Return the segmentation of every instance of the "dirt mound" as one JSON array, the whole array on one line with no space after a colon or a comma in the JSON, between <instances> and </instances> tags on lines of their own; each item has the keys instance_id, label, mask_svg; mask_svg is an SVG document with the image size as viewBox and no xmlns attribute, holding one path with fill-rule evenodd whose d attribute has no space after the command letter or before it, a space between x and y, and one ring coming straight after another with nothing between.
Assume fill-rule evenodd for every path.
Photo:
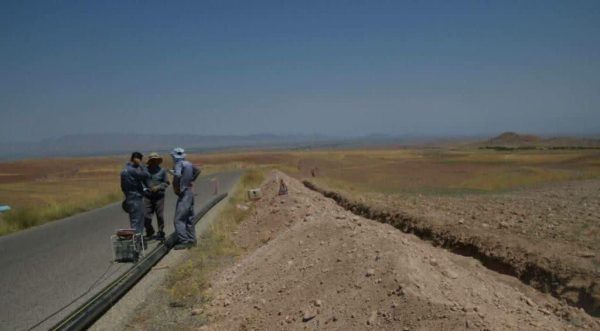
<instances>
[{"instance_id":1,"label":"dirt mound","mask_svg":"<svg viewBox=\"0 0 600 331\"><path fill-rule=\"evenodd\" d=\"M203 329L328 329L351 330L374 329L407 330L424 329L533 329L556 330L600 327L591 317L548 296L538 292L511 277L498 274L483 267L479 261L447 252L390 226L356 216L319 194L306 189L301 183L280 173L275 173L263 188L264 198L256 203L254 213L239 226L235 241L248 249L248 254L234 266L214 276L210 293L213 299L206 311L212 322ZM289 195L277 196L277 181L276 177L284 178L289 185Z\"/></svg>"},{"instance_id":2,"label":"dirt mound","mask_svg":"<svg viewBox=\"0 0 600 331\"><path fill-rule=\"evenodd\" d=\"M572 305L586 309L592 315L600 315L600 297L597 266L599 261L596 230L598 225L593 213L599 202L594 194L598 191L600 181L591 180L574 188L558 190L538 189L533 192L524 192L513 197L497 196L459 198L445 197L420 197L417 203L375 194L362 201L354 201L336 192L321 189L308 182L304 184L336 201L341 206L357 214L389 224L405 232L412 233L435 244L463 255L475 257L492 270L517 277L527 284L565 300ZM570 222L563 224L555 223L553 219L542 217L549 210ZM548 195L555 197L560 203L559 207L554 205ZM518 218L501 216L507 213ZM576 210L570 210L567 205L574 206Z\"/></svg>"}]
</instances>

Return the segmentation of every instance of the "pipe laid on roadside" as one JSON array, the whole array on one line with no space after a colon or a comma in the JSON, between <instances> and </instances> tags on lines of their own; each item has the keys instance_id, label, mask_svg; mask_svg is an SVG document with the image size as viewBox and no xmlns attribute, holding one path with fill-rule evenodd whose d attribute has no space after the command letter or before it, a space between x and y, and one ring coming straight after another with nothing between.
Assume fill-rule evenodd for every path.
<instances>
[{"instance_id":1,"label":"pipe laid on roadside","mask_svg":"<svg viewBox=\"0 0 600 331\"><path fill-rule=\"evenodd\" d=\"M175 233L169 235L164 244L160 244L128 271L110 284L83 304L80 308L70 314L52 328L50 330L83 330L89 327L108 310L140 280L157 263L166 255L175 244L177 239ZM226 192L212 198L195 216L194 221L195 224L213 207L227 196Z\"/></svg>"}]
</instances>

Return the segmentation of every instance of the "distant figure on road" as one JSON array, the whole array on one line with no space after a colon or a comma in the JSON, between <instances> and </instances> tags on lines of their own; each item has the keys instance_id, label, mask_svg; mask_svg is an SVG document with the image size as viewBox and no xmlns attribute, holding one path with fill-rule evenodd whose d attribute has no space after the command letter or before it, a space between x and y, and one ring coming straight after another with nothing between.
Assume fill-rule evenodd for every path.
<instances>
[{"instance_id":1,"label":"distant figure on road","mask_svg":"<svg viewBox=\"0 0 600 331\"><path fill-rule=\"evenodd\" d=\"M158 231L154 238L162 241L165 239L164 226L164 211L165 189L170 185L167 174L167 171L160 166L163 160L161 156L157 153L154 152L149 154L147 162L148 167L147 170L150 176L147 186L148 188L144 197L145 215L145 221L144 223L147 237L150 238L154 237L155 231L152 222L153 214L156 214Z\"/></svg>"},{"instance_id":2,"label":"distant figure on road","mask_svg":"<svg viewBox=\"0 0 600 331\"><path fill-rule=\"evenodd\" d=\"M125 166L120 175L121 179L121 189L125 196L125 200L123 206L126 211L129 215L130 223L130 227L140 234L143 232L144 212L144 208L143 199L146 188L146 183L150 176L142 164L143 155L138 152L133 152L129 161Z\"/></svg>"},{"instance_id":3,"label":"distant figure on road","mask_svg":"<svg viewBox=\"0 0 600 331\"><path fill-rule=\"evenodd\" d=\"M174 223L175 223L175 230L177 237L177 243L173 249L183 249L192 247L196 245L196 237L194 219L194 200L193 183L200 173L200 170L191 163L185 159L186 155L184 149L177 147L171 153L174 163L174 171L173 188L175 193L178 197L176 207Z\"/></svg>"}]
</instances>

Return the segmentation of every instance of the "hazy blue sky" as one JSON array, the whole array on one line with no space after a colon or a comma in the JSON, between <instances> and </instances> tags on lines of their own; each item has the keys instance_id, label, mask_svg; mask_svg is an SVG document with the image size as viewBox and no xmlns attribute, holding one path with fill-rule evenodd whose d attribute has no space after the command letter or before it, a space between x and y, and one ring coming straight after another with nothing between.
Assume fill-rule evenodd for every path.
<instances>
[{"instance_id":1,"label":"hazy blue sky","mask_svg":"<svg viewBox=\"0 0 600 331\"><path fill-rule=\"evenodd\" d=\"M493 133L508 130L543 133L600 132L600 1L300 1L38 1L1 1L0 10L0 141L39 139L73 133L110 132L228 134L269 133L315 133L345 135L377 133L400 134L450 134Z\"/></svg>"}]
</instances>

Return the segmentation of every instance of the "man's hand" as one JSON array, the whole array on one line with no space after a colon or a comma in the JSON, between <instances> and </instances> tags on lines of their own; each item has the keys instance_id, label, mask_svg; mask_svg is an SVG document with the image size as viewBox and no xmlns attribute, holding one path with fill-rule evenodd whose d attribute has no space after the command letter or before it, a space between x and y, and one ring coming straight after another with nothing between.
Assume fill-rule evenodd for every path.
<instances>
[{"instance_id":1,"label":"man's hand","mask_svg":"<svg viewBox=\"0 0 600 331\"><path fill-rule=\"evenodd\" d=\"M155 186L151 188L152 193L153 192L157 192L159 189L159 187L157 186Z\"/></svg>"}]
</instances>

